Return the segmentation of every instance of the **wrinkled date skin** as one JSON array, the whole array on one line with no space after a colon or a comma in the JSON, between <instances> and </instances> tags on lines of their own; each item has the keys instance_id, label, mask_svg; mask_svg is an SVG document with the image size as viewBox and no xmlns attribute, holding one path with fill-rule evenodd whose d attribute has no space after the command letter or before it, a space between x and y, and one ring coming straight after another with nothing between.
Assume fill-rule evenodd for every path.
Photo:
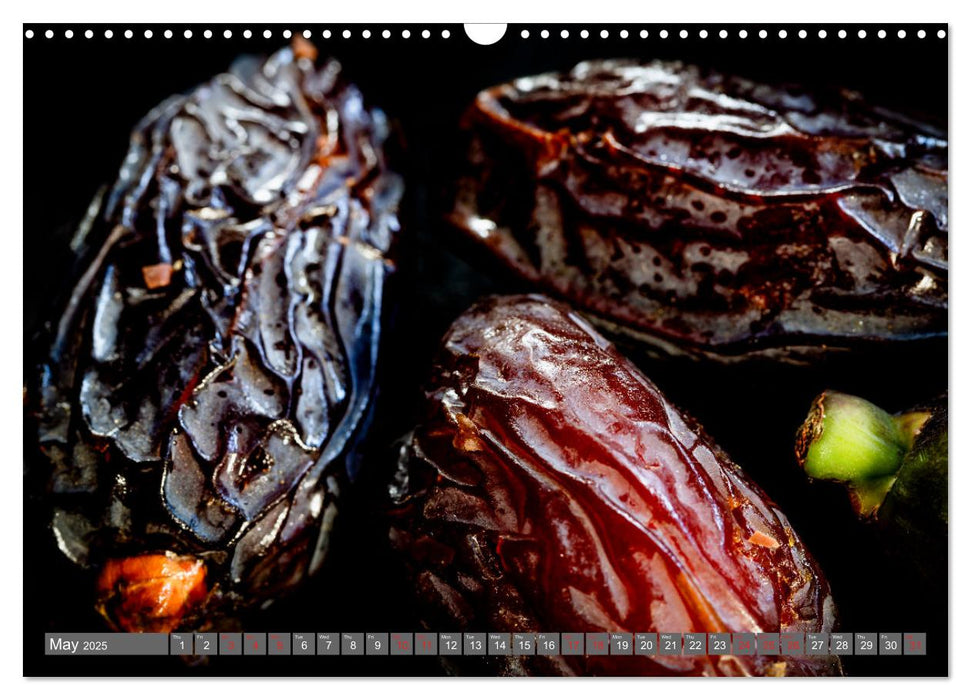
<instances>
[{"instance_id":1,"label":"wrinkled date skin","mask_svg":"<svg viewBox=\"0 0 971 700\"><path fill-rule=\"evenodd\" d=\"M388 130L382 113L365 108L358 90L344 81L336 61L315 68L312 46L282 50L265 61L247 58L186 96L173 97L152 111L133 132L129 152L113 190L89 213L79 253L88 260L55 329L49 357L42 368L35 411L42 450L49 460L53 531L61 551L94 574L96 605L116 628L138 630L214 624L221 612L230 616L289 591L320 566L326 551L341 488L356 472L355 447L365 429L374 394L384 286L389 273L401 182L384 167L382 146Z\"/></svg>"},{"instance_id":2,"label":"wrinkled date skin","mask_svg":"<svg viewBox=\"0 0 971 700\"><path fill-rule=\"evenodd\" d=\"M833 630L836 613L826 580L783 514L702 432L681 414L638 369L569 308L540 296L490 297L463 314L448 331L427 392L427 417L402 448L400 466L393 486L390 537L413 575L423 621L430 629L483 631L670 632L804 632ZM533 674L814 675L839 673L839 663L832 657L690 656L492 657L500 672Z\"/></svg>"},{"instance_id":3,"label":"wrinkled date skin","mask_svg":"<svg viewBox=\"0 0 971 700\"><path fill-rule=\"evenodd\" d=\"M486 246L500 262L522 277L574 303L611 331L625 334L666 353L728 361L761 357L800 363L827 350L894 345L947 335L947 133L865 104L859 95L843 92L812 94L790 88L776 89L674 63L635 64L609 61L582 63L568 74L525 78L481 92L464 119L471 145L450 221L468 238Z\"/></svg>"}]
</instances>

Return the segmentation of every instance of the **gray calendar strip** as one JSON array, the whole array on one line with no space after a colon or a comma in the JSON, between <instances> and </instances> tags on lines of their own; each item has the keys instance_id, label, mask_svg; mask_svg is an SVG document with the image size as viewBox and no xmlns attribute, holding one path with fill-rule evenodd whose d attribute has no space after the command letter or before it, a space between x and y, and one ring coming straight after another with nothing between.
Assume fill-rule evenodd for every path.
<instances>
[{"instance_id":1,"label":"gray calendar strip","mask_svg":"<svg viewBox=\"0 0 971 700\"><path fill-rule=\"evenodd\" d=\"M730 655L745 656L804 656L825 655L924 656L928 653L926 633L875 632L791 633L681 633L487 632L445 633L423 632L345 632L265 633L239 632L201 633L182 632L169 634L141 633L45 634L45 654L99 656L125 655L236 656L455 656L519 656L526 655L605 656L609 655L676 656Z\"/></svg>"}]
</instances>

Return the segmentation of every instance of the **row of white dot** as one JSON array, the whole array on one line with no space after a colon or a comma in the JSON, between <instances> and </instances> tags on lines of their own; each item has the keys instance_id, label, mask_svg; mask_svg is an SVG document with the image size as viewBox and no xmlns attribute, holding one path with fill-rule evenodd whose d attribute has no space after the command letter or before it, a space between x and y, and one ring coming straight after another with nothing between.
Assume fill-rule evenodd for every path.
<instances>
[{"instance_id":1,"label":"row of white dot","mask_svg":"<svg viewBox=\"0 0 971 700\"><path fill-rule=\"evenodd\" d=\"M360 36L365 39L371 38L372 33L369 29L361 30ZM253 34L252 30L246 29L241 32L242 37L247 39L252 38ZM233 37L233 30L225 29L221 35L228 40ZM153 38L154 33L150 28L143 31L143 37L148 39ZM201 33L204 38L208 39L213 37L213 30L206 29ZM163 38L170 39L175 35L172 30L165 30L162 34ZM74 30L68 29L63 32L64 37L70 39L74 37ZM103 34L105 38L110 39L115 35L112 29L106 29ZM93 39L94 31L89 29L84 31L83 36L88 39ZM185 29L182 35L187 39L193 38L193 30ZM352 37L352 31L346 28L340 35L347 39ZM420 36L425 39L431 38L431 31L426 29L421 32ZM54 38L55 34L53 30L49 29L44 32L44 36L49 39ZM123 36L129 39L133 38L134 34L133 30L129 29L124 31ZM391 30L386 29L381 32L381 36L386 39L391 38ZM406 29L401 31L401 37L407 39L411 37L411 31ZM262 32L263 38L270 39L274 33L268 29ZM289 39L292 35L291 29L281 31L283 38ZM442 39L448 39L451 33L447 28L441 31ZM325 39L330 39L333 33L329 30L324 30L321 35ZM27 39L32 39L35 35L33 30L29 29L24 32ZM307 39L312 38L313 34L310 30L306 30L301 33Z\"/></svg>"},{"instance_id":2,"label":"row of white dot","mask_svg":"<svg viewBox=\"0 0 971 700\"><path fill-rule=\"evenodd\" d=\"M710 35L707 29L701 29L697 33L698 38L705 39ZM839 29L835 35L842 39L848 37L848 32L844 29ZM691 35L687 29L682 29L678 34L679 38L686 39ZM670 35L667 29L663 29L658 32L658 38L665 39ZM629 38L630 34L625 28L618 32L618 36L623 39ZM778 32L778 38L784 39L789 35L787 30L781 28ZM729 30L721 29L717 35L723 39L729 37ZM744 39L748 37L749 33L746 29L739 29L738 37ZM607 39L611 35L608 29L600 30L600 38ZM886 30L881 29L876 32L876 36L881 39L886 38L887 34ZM758 32L759 38L766 39L769 35L768 30L763 29ZM807 38L808 34L807 30L803 29L797 32L797 36L802 39ZM550 34L549 30L544 29L539 32L540 38L549 38ZM569 38L570 32L567 28L560 31L560 38ZM579 37L585 39L590 36L590 32L584 29L579 32ZM828 34L827 30L821 28L818 32L818 38L826 38ZM856 34L861 39L866 38L868 34L866 30L860 29ZM923 28L916 32L917 37L922 39L926 37L927 33ZM643 29L638 34L643 39L650 36L649 30ZM942 39L946 37L946 32L943 28L937 31L937 37ZM901 39L906 38L907 30L901 29L896 34ZM523 29L520 36L525 39L530 37L529 30Z\"/></svg>"},{"instance_id":3,"label":"row of white dot","mask_svg":"<svg viewBox=\"0 0 971 700\"><path fill-rule=\"evenodd\" d=\"M625 39L631 36L627 29L622 29L617 33L620 38ZM705 39L710 35L706 29L701 29L697 33L698 38ZM677 35L684 40L691 35L687 29L682 29ZM365 39L371 38L371 30L365 29L360 32L360 36ZM806 39L809 33L803 28L797 32L798 38ZM839 29L835 35L842 39L848 36L846 29ZM106 39L114 38L114 30L106 29L103 34ZM665 39L669 36L668 30L663 29L658 32L658 38ZM590 33L586 28L577 33L583 39L589 38ZM564 39L569 38L571 32L567 29L562 29L559 36ZM168 40L174 36L173 31L167 29L161 35ZM400 34L402 38L407 39L412 35L409 29L403 29ZM74 34L73 30L67 28L62 35L66 38L73 38ZM724 39L730 35L727 29L721 29L717 36ZM788 37L787 29L779 29L778 38L784 39ZM94 37L94 31L89 29L84 31L83 37L90 39ZM202 32L202 36L207 39L212 38L213 34L212 30L207 29ZM347 40L354 34L348 28L340 34ZM426 39L431 37L431 31L425 28L419 36ZM540 38L549 38L551 31L544 29L539 32ZM916 32L916 37L923 39L928 35L923 28ZM748 37L748 30L740 29L737 37L744 39ZM135 33L130 28L123 33L125 38L132 39ZM253 37L253 32L247 29L242 31L242 36L247 39ZM222 36L227 39L232 38L233 30L225 29ZM828 37L827 30L821 28L818 32L819 39ZM876 36L881 39L887 37L887 32L881 29L876 32ZM49 29L44 32L45 38L52 39L55 34L53 30ZM770 33L763 29L758 32L759 38L766 39ZM187 40L194 35L191 29L185 29L183 35ZM274 33L268 29L262 32L264 38L271 39ZM640 38L649 38L649 31L643 28L639 33ZM143 35L149 39L154 36L152 29L145 29ZM607 39L610 35L609 30L605 29L600 32L600 38ZM856 35L862 39L867 37L867 31L861 28ZM898 38L906 38L908 32L901 28L897 33ZM333 33L329 30L324 30L321 35L325 39L330 39ZM33 30L29 29L24 32L27 39L32 39L35 35ZM386 29L381 32L381 36L386 39L391 37L392 32ZM292 35L291 30L283 30L281 35L288 40ZM440 32L443 39L450 38L450 33L447 28ZM937 33L938 38L942 39L946 37L946 30L940 29ZM525 39L530 37L529 30L523 29L520 36ZM313 35L309 29L302 32L305 38L310 39Z\"/></svg>"}]
</instances>

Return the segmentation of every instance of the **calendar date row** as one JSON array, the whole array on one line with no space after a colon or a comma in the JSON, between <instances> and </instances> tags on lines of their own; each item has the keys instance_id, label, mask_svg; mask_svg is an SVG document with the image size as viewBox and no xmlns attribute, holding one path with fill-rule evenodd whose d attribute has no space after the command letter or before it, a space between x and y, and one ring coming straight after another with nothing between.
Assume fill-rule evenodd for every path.
<instances>
[{"instance_id":1,"label":"calendar date row","mask_svg":"<svg viewBox=\"0 0 971 700\"><path fill-rule=\"evenodd\" d=\"M693 656L716 655L752 656L899 655L927 655L927 633L874 632L870 633L833 632L829 633L616 633L551 632L547 633L491 632L270 633L227 632L188 633L165 633L46 634L45 653L51 655L312 656L491 656L514 655L581 656Z\"/></svg>"}]
</instances>

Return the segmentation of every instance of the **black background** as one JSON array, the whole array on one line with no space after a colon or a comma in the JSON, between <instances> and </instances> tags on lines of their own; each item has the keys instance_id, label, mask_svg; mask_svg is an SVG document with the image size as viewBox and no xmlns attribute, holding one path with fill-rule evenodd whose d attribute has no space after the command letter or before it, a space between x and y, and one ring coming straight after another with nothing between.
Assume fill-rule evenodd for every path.
<instances>
[{"instance_id":1,"label":"black background","mask_svg":"<svg viewBox=\"0 0 971 700\"><path fill-rule=\"evenodd\" d=\"M470 42L460 25L370 25L371 38L360 38L361 25L152 25L153 39L142 37L147 25L112 26L113 39L104 39L105 26L70 25L75 37L63 38L64 26L30 25L35 37L24 41L24 178L25 202L24 261L25 377L39 352L29 339L51 317L71 271L67 242L98 187L113 181L127 149L128 132L143 115L169 95L188 90L226 68L240 53L267 54L283 46L282 29L311 30L321 56L334 55L371 103L385 110L395 127L394 168L406 176L401 255L386 342L378 413L369 438L367 474L345 503L325 571L295 595L250 618L250 631L410 631L420 629L397 566L386 550L386 532L379 515L383 486L393 462L392 442L412 425L420 386L439 338L453 318L482 293L519 291L519 283L473 264L440 223L445 204L439 196L449 180L459 116L480 89L515 77L571 67L582 59L619 57L680 59L766 82L840 86L860 91L878 103L946 124L948 104L948 41L937 38L938 25L922 25L928 37L917 39L915 25L866 25L867 39L857 38L858 25L784 25L789 38L777 38L781 25L746 25L747 39L737 37L741 25L704 25L709 37L698 38L699 26L664 25L669 37L659 38L660 25L510 25L503 40L487 48ZM782 508L828 575L840 613L842 629L854 632L928 632L928 657L845 657L847 675L946 675L948 668L946 582L932 594L906 565L885 553L871 531L854 519L843 490L828 484L806 484L792 457L793 436L813 396L826 387L859 393L895 412L947 390L947 349L943 343L911 353L889 353L803 368L756 366L728 369L634 357L674 402L699 419L708 431ZM42 656L43 633L104 630L90 605L90 585L52 548L42 499L30 491L25 501L25 675L434 675L443 672L434 658L218 657L191 665L178 658L71 658ZM33 460L28 433L25 451L29 465Z\"/></svg>"}]
</instances>

